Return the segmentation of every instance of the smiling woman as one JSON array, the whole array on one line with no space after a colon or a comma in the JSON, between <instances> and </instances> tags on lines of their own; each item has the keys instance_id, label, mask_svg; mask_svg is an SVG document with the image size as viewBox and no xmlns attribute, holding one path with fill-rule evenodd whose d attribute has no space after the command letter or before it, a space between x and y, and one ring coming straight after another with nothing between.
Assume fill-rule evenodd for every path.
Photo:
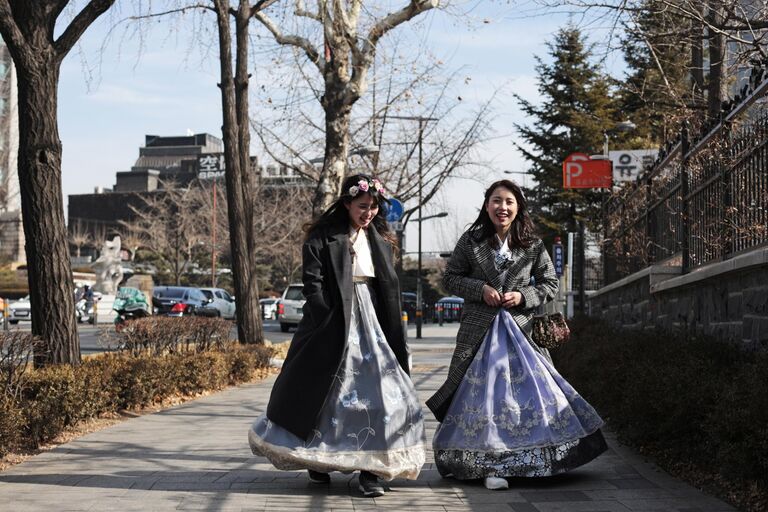
<instances>
[{"instance_id":1,"label":"smiling woman","mask_svg":"<svg viewBox=\"0 0 768 512\"><path fill-rule=\"evenodd\" d=\"M384 488L377 479L416 478L425 460L423 413L408 373L408 351L400 323L400 290L393 264L394 238L388 230L384 214L385 190L379 181L363 174L345 179L340 197L315 221L307 225L307 238L303 247L303 313L280 374L275 382L266 412L255 421L249 433L250 446L255 454L265 456L280 470L307 469L312 483L330 483L330 471L360 471L359 488L365 497L382 496Z\"/></svg>"},{"instance_id":2,"label":"smiling woman","mask_svg":"<svg viewBox=\"0 0 768 512\"><path fill-rule=\"evenodd\" d=\"M530 337L535 309L554 298L558 283L551 260L540 239L535 237L526 201L519 186L507 179L493 183L486 191L483 206L476 221L460 239L445 270L444 283L446 289L464 299L464 310L447 381L426 403L441 423L433 440L437 470L444 476L451 475L458 479L483 479L488 489L508 488L506 477L539 477L562 473L590 461L607 448L599 429L603 422L595 411L556 371L546 350L536 345Z\"/></svg>"}]
</instances>

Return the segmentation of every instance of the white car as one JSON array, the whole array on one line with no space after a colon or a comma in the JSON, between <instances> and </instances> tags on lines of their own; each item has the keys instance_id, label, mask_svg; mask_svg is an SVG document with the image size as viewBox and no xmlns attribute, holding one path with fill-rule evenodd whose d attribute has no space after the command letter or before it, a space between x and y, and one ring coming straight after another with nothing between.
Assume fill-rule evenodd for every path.
<instances>
[{"instance_id":1,"label":"white car","mask_svg":"<svg viewBox=\"0 0 768 512\"><path fill-rule=\"evenodd\" d=\"M29 295L25 297L10 303L8 317L10 324L18 324L19 321L31 321L31 307Z\"/></svg>"},{"instance_id":2,"label":"white car","mask_svg":"<svg viewBox=\"0 0 768 512\"><path fill-rule=\"evenodd\" d=\"M200 288L203 294L208 298L210 302L208 307L214 308L219 312L219 316L226 319L235 319L236 315L236 306L234 298L225 290L220 288Z\"/></svg>"},{"instance_id":3,"label":"white car","mask_svg":"<svg viewBox=\"0 0 768 512\"><path fill-rule=\"evenodd\" d=\"M259 300L260 305L262 312L262 319L276 320L277 316L278 304L280 299L276 298L264 298Z\"/></svg>"},{"instance_id":4,"label":"white car","mask_svg":"<svg viewBox=\"0 0 768 512\"><path fill-rule=\"evenodd\" d=\"M290 285L285 289L278 305L278 318L282 332L287 332L292 327L296 327L303 318L303 306L306 301L303 295L303 284L298 283Z\"/></svg>"}]
</instances>

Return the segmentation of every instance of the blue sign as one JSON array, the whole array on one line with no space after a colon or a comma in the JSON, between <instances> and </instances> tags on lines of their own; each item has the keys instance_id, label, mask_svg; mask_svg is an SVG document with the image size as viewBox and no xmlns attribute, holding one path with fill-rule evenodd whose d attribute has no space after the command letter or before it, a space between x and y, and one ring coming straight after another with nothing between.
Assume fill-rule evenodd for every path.
<instances>
[{"instance_id":1,"label":"blue sign","mask_svg":"<svg viewBox=\"0 0 768 512\"><path fill-rule=\"evenodd\" d=\"M564 267L564 252L562 243L554 243L553 246L553 261L555 270L557 277L561 277L563 275Z\"/></svg>"},{"instance_id":2,"label":"blue sign","mask_svg":"<svg viewBox=\"0 0 768 512\"><path fill-rule=\"evenodd\" d=\"M401 201L397 200L399 199L392 198L388 206L386 220L389 222L397 222L401 220L403 216L404 211L404 207Z\"/></svg>"}]
</instances>

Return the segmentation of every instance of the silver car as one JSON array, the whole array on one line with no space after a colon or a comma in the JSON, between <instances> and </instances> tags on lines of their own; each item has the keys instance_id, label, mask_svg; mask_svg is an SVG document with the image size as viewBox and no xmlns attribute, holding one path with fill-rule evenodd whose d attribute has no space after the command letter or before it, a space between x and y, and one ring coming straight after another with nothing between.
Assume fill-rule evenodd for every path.
<instances>
[{"instance_id":1,"label":"silver car","mask_svg":"<svg viewBox=\"0 0 768 512\"><path fill-rule=\"evenodd\" d=\"M297 327L303 316L303 306L306 301L303 295L303 284L299 283L289 285L284 291L278 307L278 318L282 332L287 332L292 327Z\"/></svg>"},{"instance_id":2,"label":"silver car","mask_svg":"<svg viewBox=\"0 0 768 512\"><path fill-rule=\"evenodd\" d=\"M234 298L225 290L220 288L199 288L210 302L209 306L215 309L219 312L219 316L226 319L235 319L236 315L236 306Z\"/></svg>"},{"instance_id":3,"label":"silver car","mask_svg":"<svg viewBox=\"0 0 768 512\"><path fill-rule=\"evenodd\" d=\"M9 320L10 324L16 324L20 321L31 321L31 307L29 294L23 298L9 304Z\"/></svg>"}]
</instances>

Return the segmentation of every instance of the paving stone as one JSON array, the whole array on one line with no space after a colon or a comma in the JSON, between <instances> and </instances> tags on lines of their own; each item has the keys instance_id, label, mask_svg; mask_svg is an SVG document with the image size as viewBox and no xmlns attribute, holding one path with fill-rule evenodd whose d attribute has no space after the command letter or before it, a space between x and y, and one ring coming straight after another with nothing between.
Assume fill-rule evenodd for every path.
<instances>
[{"instance_id":1,"label":"paving stone","mask_svg":"<svg viewBox=\"0 0 768 512\"><path fill-rule=\"evenodd\" d=\"M141 416L79 438L0 473L0 509L13 498L13 512L68 511L153 511L182 510L283 512L305 510L339 511L456 512L597 512L660 511L669 512L724 511L733 509L668 475L607 435L610 450L589 464L569 474L543 479L511 479L511 489L504 491L488 491L480 481L461 481L439 477L431 451L417 481L397 480L389 484L391 492L374 500L361 497L357 488L357 476L334 473L329 487L309 484L304 471L277 471L262 457L253 457L247 445L246 432L253 421L264 409L274 377L262 382L232 388L153 415ZM445 377L458 325L440 327L425 325L423 339L411 344L415 365L425 367L413 375L422 402L437 389ZM430 441L438 424L427 412L426 430Z\"/></svg>"}]
</instances>

